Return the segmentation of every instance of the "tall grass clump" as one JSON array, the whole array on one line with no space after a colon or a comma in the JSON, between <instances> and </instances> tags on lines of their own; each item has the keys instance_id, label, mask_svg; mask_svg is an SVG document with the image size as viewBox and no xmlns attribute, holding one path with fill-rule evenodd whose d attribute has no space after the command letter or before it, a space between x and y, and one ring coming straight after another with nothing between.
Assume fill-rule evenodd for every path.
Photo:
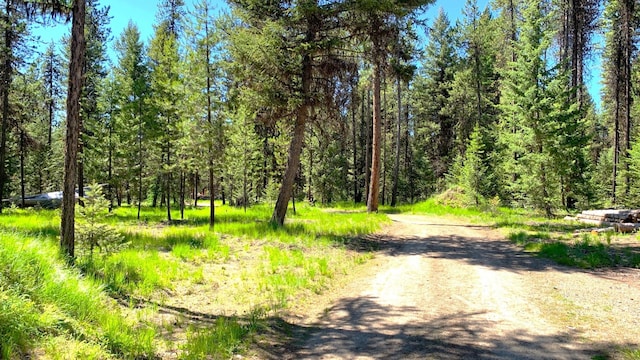
<instances>
[{"instance_id":1,"label":"tall grass clump","mask_svg":"<svg viewBox=\"0 0 640 360\"><path fill-rule=\"evenodd\" d=\"M106 297L99 285L83 277L76 271L65 266L56 246L50 242L40 239L35 239L4 232L0 232L0 354L3 359L15 359L29 357L28 352L41 345L46 339L57 338L79 339L85 343L90 344L106 353L98 357L106 358L108 353L129 358L151 356L155 350L152 341L155 335L154 329L147 327L136 327L125 320L112 300ZM77 358L77 354L69 357Z\"/></svg>"},{"instance_id":2,"label":"tall grass clump","mask_svg":"<svg viewBox=\"0 0 640 360\"><path fill-rule=\"evenodd\" d=\"M108 291L116 294L146 296L161 288L172 288L172 281L188 274L180 272L179 264L174 260L161 257L158 252L127 249L106 258L94 259L94 261L80 264L85 272L104 284Z\"/></svg>"},{"instance_id":3,"label":"tall grass clump","mask_svg":"<svg viewBox=\"0 0 640 360\"><path fill-rule=\"evenodd\" d=\"M209 328L197 329L191 328L187 335L187 342L183 348L184 353L179 358L186 360L215 359L230 359L233 355L241 350L244 343L245 338L255 330L255 323L241 324L237 318L232 318L219 317Z\"/></svg>"},{"instance_id":4,"label":"tall grass clump","mask_svg":"<svg viewBox=\"0 0 640 360\"><path fill-rule=\"evenodd\" d=\"M626 349L628 350L623 350L621 353L623 357L623 359L628 360L640 360L640 349Z\"/></svg>"}]
</instances>

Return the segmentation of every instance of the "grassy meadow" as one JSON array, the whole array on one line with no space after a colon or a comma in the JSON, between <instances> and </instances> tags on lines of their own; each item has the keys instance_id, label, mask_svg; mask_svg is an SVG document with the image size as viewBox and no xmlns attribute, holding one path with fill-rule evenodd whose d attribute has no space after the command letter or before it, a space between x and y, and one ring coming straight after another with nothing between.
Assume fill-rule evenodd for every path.
<instances>
[{"instance_id":1,"label":"grassy meadow","mask_svg":"<svg viewBox=\"0 0 640 360\"><path fill-rule=\"evenodd\" d=\"M210 231L208 225L208 208L186 209L185 219L166 223L164 209L144 208L142 218L138 221L136 208L122 207L100 221L123 236L126 246L112 253L102 254L98 249L92 257L79 257L74 268L66 266L58 251L59 210L8 209L0 218L0 359L35 357L49 359L139 359L176 355L182 359L227 358L243 349L266 317L304 302L308 295L319 294L329 288L336 277L344 275L373 255L359 238L378 230L387 220L385 215L368 215L364 212L333 212L299 204L295 216L291 209L285 228L270 225L271 205L257 205L246 210L225 206L217 206L215 229Z\"/></svg>"},{"instance_id":2,"label":"grassy meadow","mask_svg":"<svg viewBox=\"0 0 640 360\"><path fill-rule=\"evenodd\" d=\"M123 238L124 245L116 251L105 253L98 249L92 257L80 256L74 267L67 266L58 252L59 210L9 209L0 218L0 359L20 359L28 357L47 359L145 359L166 357L184 359L225 359L244 352L254 337L264 330L269 318L287 310L303 306L373 256L377 247L365 237L390 222L384 213L406 213L458 217L474 223L490 224L504 231L506 237L526 250L565 265L586 268L626 266L640 268L639 248L623 245L636 242L636 236L605 233L575 232L589 226L560 220L550 220L529 211L492 207L474 209L448 205L435 198L421 203L394 208L382 207L380 214L366 214L364 207L346 203L327 208L298 203L296 215L290 208L285 227L274 226L269 221L272 209L271 205L257 205L246 209L217 205L215 229L208 230L208 207L186 209L184 219L165 222L165 209L144 208L139 222L136 207L121 207L99 221ZM626 350L622 354L624 359L638 359L638 351Z\"/></svg>"}]
</instances>

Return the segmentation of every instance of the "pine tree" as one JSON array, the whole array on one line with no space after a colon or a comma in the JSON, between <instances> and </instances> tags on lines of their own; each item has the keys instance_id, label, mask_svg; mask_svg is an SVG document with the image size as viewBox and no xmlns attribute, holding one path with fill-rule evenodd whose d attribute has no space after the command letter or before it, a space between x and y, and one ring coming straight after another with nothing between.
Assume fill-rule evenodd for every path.
<instances>
[{"instance_id":1,"label":"pine tree","mask_svg":"<svg viewBox=\"0 0 640 360\"><path fill-rule=\"evenodd\" d=\"M549 49L551 37L546 4L535 1L526 1L523 10L523 22L521 26L521 36L516 47L516 61L510 63L503 86L501 130L500 139L504 152L504 175L509 176L504 182L510 184L507 189L511 201L525 205L530 205L543 210L549 217L558 204L559 182L553 170L553 159L551 155L551 134L555 125L551 115L555 99L551 89L552 72L548 71L544 56Z\"/></svg>"},{"instance_id":2,"label":"pine tree","mask_svg":"<svg viewBox=\"0 0 640 360\"><path fill-rule=\"evenodd\" d=\"M79 141L80 130L79 126L81 109L80 102L82 91L82 81L84 72L83 63L86 46L84 34L86 4L84 0L75 0L73 4L72 15L71 46L71 59L69 67L69 81L67 103L67 119L65 149L62 212L61 221L61 248L71 263L74 259L75 239L75 191L77 176L77 153Z\"/></svg>"},{"instance_id":3,"label":"pine tree","mask_svg":"<svg viewBox=\"0 0 640 360\"><path fill-rule=\"evenodd\" d=\"M132 175L137 178L136 182L138 210L138 219L140 219L141 205L146 197L144 190L144 180L147 152L153 145L149 142L151 122L150 116L149 101L151 93L148 64L145 47L140 38L140 33L136 25L130 22L118 39L115 45L118 55L118 66L116 70L116 77L122 92L119 106L120 114L118 118L121 123L119 128L122 134L123 156L128 159L126 163L126 169L137 170L135 175L127 174L124 179L130 179Z\"/></svg>"},{"instance_id":4,"label":"pine tree","mask_svg":"<svg viewBox=\"0 0 640 360\"><path fill-rule=\"evenodd\" d=\"M82 108L79 127L80 131L78 154L78 194L80 198L84 196L85 177L87 172L95 181L102 174L101 163L100 159L102 152L100 141L103 139L94 135L103 129L102 121L103 117L98 106L98 100L100 96L102 84L107 75L106 67L107 59L107 43L110 36L109 20L110 22L109 7L101 7L98 0L87 0L87 6L85 28L86 51L83 62L84 71L83 84L83 92L81 100Z\"/></svg>"},{"instance_id":5,"label":"pine tree","mask_svg":"<svg viewBox=\"0 0 640 360\"><path fill-rule=\"evenodd\" d=\"M152 63L151 86L154 97L154 104L158 122L163 124L163 129L159 142L162 149L162 167L161 172L164 178L164 194L167 210L167 220L171 221L171 212L173 173L176 168L175 149L178 133L180 118L178 107L180 97L183 92L180 76L180 62L179 39L182 29L183 7L185 3L181 0L164 0L159 6L158 19L159 23L155 26L155 34L151 42L149 53Z\"/></svg>"},{"instance_id":6,"label":"pine tree","mask_svg":"<svg viewBox=\"0 0 640 360\"><path fill-rule=\"evenodd\" d=\"M224 76L221 72L221 59L215 58L221 54L220 43L220 36L216 30L215 20L213 16L213 5L207 0L201 0L194 5L191 22L187 26L188 39L191 39L190 52L188 56L189 67L192 74L189 85L193 94L195 120L200 123L195 127L199 134L198 151L202 153L202 158L206 160L206 166L208 178L208 192L211 198L209 217L209 227L213 228L215 220L215 203L216 167L217 163L222 157L225 145L222 122L222 87L220 78Z\"/></svg>"},{"instance_id":7,"label":"pine tree","mask_svg":"<svg viewBox=\"0 0 640 360\"><path fill-rule=\"evenodd\" d=\"M430 40L425 49L425 53L421 71L415 82L412 102L414 115L416 119L416 140L423 153L427 155L431 163L436 179L441 179L448 169L453 159L453 147L455 136L455 120L450 114L449 106L454 75L458 61L454 44L454 35L448 17L444 12L440 11L430 30Z\"/></svg>"},{"instance_id":8,"label":"pine tree","mask_svg":"<svg viewBox=\"0 0 640 360\"><path fill-rule=\"evenodd\" d=\"M631 109L633 104L632 89L632 60L634 55L636 39L634 30L637 26L637 17L635 13L635 2L630 0L612 0L606 5L605 14L607 31L605 41L605 76L606 80L605 97L608 101L608 111L613 123L613 160L612 201L614 205L630 191L630 179L625 175L627 171L620 171L620 165L625 164L623 157L627 157L631 144L632 128ZM621 175L625 177L625 185L623 193L619 196L618 180Z\"/></svg>"},{"instance_id":9,"label":"pine tree","mask_svg":"<svg viewBox=\"0 0 640 360\"><path fill-rule=\"evenodd\" d=\"M464 189L468 204L476 206L481 205L485 196L490 195L490 189L493 179L488 166L489 159L485 150L485 141L483 132L481 126L476 124L471 134L468 145L464 154L463 163L457 181L460 186Z\"/></svg>"}]
</instances>

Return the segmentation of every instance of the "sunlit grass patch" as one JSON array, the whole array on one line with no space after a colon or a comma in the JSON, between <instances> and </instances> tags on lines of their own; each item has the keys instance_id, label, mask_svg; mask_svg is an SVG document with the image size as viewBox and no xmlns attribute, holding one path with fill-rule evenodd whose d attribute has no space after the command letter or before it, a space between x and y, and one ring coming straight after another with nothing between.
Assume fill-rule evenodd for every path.
<instances>
[{"instance_id":1,"label":"sunlit grass patch","mask_svg":"<svg viewBox=\"0 0 640 360\"><path fill-rule=\"evenodd\" d=\"M269 222L273 206L266 204L243 209L226 206L216 207L216 224L212 231L208 225L209 208L186 209L184 221L164 222L166 214L163 209L143 208L143 219L138 221L135 207L116 208L114 216L102 220L124 237L128 247L109 254L100 253L92 258L78 258L76 265L81 272L68 268L59 257L57 245L59 216L57 211L20 210L0 218L0 231L11 231L15 238L12 243L47 248L45 256L56 271L44 269L38 261L27 261L22 274L14 275L10 265L0 269L0 292L1 296L0 337L2 351L10 351L13 357L20 357L35 346L50 358L79 358L96 359L153 357L155 330L138 317L126 322L120 314L122 310L108 295L142 304L149 300L149 308L143 311L157 312L153 304L164 304L179 296L179 304L189 304L191 296L199 291L213 291L210 298L221 303L213 307L234 314L242 314L255 307L270 313L298 304L330 287L335 278L370 258L373 245L363 246L362 237L377 230L389 220L382 214L368 214L358 211L336 211L300 204L296 214L289 212L285 226L277 226ZM247 319L224 318L226 322L207 328L198 323L191 331L183 352L189 358L202 358L202 350L212 338L223 347L204 351L224 359L242 348L248 338ZM65 348L59 355L50 354L57 345ZM123 311L140 315L140 309L132 307ZM234 324L239 325L243 333L234 331ZM87 293L78 297L78 291ZM143 317L153 319L153 314Z\"/></svg>"},{"instance_id":2,"label":"sunlit grass patch","mask_svg":"<svg viewBox=\"0 0 640 360\"><path fill-rule=\"evenodd\" d=\"M621 356L622 354L624 360L640 360L640 349L627 349L621 351Z\"/></svg>"},{"instance_id":3,"label":"sunlit grass patch","mask_svg":"<svg viewBox=\"0 0 640 360\"><path fill-rule=\"evenodd\" d=\"M184 360L199 359L229 359L236 353L242 350L246 337L250 335L255 328L255 323L241 324L238 318L231 317L218 317L214 323L204 328L190 328L187 335L187 342L183 348L183 354L179 357Z\"/></svg>"},{"instance_id":4,"label":"sunlit grass patch","mask_svg":"<svg viewBox=\"0 0 640 360\"><path fill-rule=\"evenodd\" d=\"M543 257L551 259L562 265L584 268L599 268L617 266L640 267L640 255L627 249L619 249L615 248L610 245L611 241L610 234L605 234L604 239L600 236L587 233L582 234L579 239L563 239L557 236L552 238L548 233L532 233L525 231L512 232L508 237L511 241L521 246L526 250L538 254Z\"/></svg>"},{"instance_id":5,"label":"sunlit grass patch","mask_svg":"<svg viewBox=\"0 0 640 360\"><path fill-rule=\"evenodd\" d=\"M143 251L135 249L128 249L104 258L97 259L92 262L79 263L83 270L105 284L106 288L113 293L146 296L161 288L172 288L172 281L183 277L189 277L188 273L182 272L177 261L161 256L157 251Z\"/></svg>"},{"instance_id":6,"label":"sunlit grass patch","mask_svg":"<svg viewBox=\"0 0 640 360\"><path fill-rule=\"evenodd\" d=\"M65 267L60 257L56 244L43 239L31 238L9 233L3 232L0 235L0 348L2 352L0 357L8 359L24 357L34 347L48 348L45 344L71 338L78 339L78 352L68 358L81 358L83 353L90 357L104 358L109 354L131 358L151 355L154 351L152 341L156 333L152 328L135 326L125 320L114 303L105 296L100 285L81 276L74 270Z\"/></svg>"},{"instance_id":7,"label":"sunlit grass patch","mask_svg":"<svg viewBox=\"0 0 640 360\"><path fill-rule=\"evenodd\" d=\"M55 210L17 209L6 209L4 215L0 217L0 230L18 233L26 236L56 238L59 236L60 221L60 215L59 210Z\"/></svg>"}]
</instances>

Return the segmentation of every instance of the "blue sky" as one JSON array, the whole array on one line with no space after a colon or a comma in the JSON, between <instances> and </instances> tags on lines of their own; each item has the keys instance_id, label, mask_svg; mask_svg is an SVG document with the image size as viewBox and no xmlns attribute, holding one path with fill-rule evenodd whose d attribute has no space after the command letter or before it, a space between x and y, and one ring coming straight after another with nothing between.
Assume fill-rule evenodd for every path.
<instances>
[{"instance_id":1,"label":"blue sky","mask_svg":"<svg viewBox=\"0 0 640 360\"><path fill-rule=\"evenodd\" d=\"M114 39L119 36L130 20L137 24L144 40L149 39L152 35L159 0L101 0L103 6L110 5L111 23L111 34ZM427 11L425 15L429 23L435 18L441 8L446 12L453 25L462 13L466 0L437 0ZM600 60L598 56L594 56L593 64L587 64L587 74L588 88L598 105L600 102L600 86L601 71ZM69 24L41 29L36 29L35 33L46 43L53 41L58 41L61 37L69 32ZM211 0L212 4L219 10L228 9L224 0ZM477 0L479 9L484 9L490 0ZM190 7L194 0L185 0L186 4Z\"/></svg>"}]
</instances>

